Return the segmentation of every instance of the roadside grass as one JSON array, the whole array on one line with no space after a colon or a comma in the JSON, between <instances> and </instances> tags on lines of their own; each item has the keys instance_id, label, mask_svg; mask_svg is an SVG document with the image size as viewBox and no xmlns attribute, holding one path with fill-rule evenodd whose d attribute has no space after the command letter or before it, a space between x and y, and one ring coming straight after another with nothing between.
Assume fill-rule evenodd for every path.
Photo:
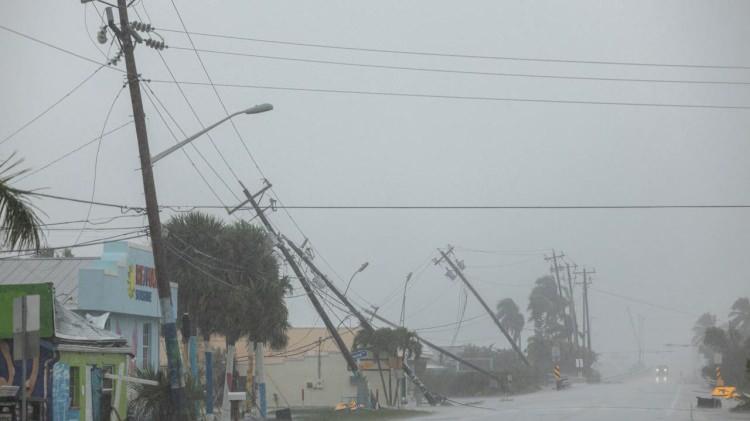
<instances>
[{"instance_id":1,"label":"roadside grass","mask_svg":"<svg viewBox=\"0 0 750 421\"><path fill-rule=\"evenodd\" d=\"M318 408L316 409L297 409L292 411L294 420L315 421L337 420L342 421L375 420L392 420L430 415L430 412L426 411L405 409L382 409L376 410L362 409L352 412L344 410L342 411L336 411L330 408Z\"/></svg>"}]
</instances>

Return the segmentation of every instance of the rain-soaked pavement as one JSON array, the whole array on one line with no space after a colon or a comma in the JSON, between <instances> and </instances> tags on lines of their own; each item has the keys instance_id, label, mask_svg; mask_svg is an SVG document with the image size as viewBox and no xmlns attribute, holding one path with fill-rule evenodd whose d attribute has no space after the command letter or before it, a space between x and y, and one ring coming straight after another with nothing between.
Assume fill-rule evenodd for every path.
<instances>
[{"instance_id":1,"label":"rain-soaked pavement","mask_svg":"<svg viewBox=\"0 0 750 421\"><path fill-rule=\"evenodd\" d=\"M477 407L454 406L434 409L432 415L417 418L425 421L446 420L468 420L472 421L507 420L519 421L536 420L614 421L687 420L750 420L750 413L730 413L729 408L735 405L735 401L724 401L721 409L695 409L696 396L707 396L710 392L704 384L672 382L657 384L652 376L641 376L614 383L605 383L594 385L574 384L569 388L562 391L546 390L528 395L516 396L511 399L492 398L462 399L458 401L477 406Z\"/></svg>"}]
</instances>

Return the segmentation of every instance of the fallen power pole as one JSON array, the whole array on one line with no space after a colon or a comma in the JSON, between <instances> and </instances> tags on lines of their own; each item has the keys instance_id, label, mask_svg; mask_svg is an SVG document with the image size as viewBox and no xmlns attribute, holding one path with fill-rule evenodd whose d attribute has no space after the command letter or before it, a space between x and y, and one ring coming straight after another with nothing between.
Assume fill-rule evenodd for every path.
<instances>
[{"instance_id":1,"label":"fallen power pole","mask_svg":"<svg viewBox=\"0 0 750 421\"><path fill-rule=\"evenodd\" d=\"M502 325L494 312L490 308L484 300L469 282L460 269L452 260L447 253L439 249L438 250L442 257L463 282L476 298L491 317L494 322L501 332L507 339L513 349L527 366L531 365L522 351ZM440 263L440 260L436 260L435 264Z\"/></svg>"},{"instance_id":2,"label":"fallen power pole","mask_svg":"<svg viewBox=\"0 0 750 421\"><path fill-rule=\"evenodd\" d=\"M359 380L357 386L358 392L357 403L366 402L368 397L365 389L363 385L364 378L360 372L358 366L351 353L320 303L309 282L293 257L285 245L280 233L277 233L264 213L266 209L261 209L256 200L260 195L271 187L271 184L266 181L266 186L259 192L254 195L250 193L246 187L240 182L243 192L247 199L245 202L250 204L255 211L258 217L276 242L276 246L280 251L302 285L308 297L330 333L347 363L354 376Z\"/></svg>"},{"instance_id":3,"label":"fallen power pole","mask_svg":"<svg viewBox=\"0 0 750 421\"><path fill-rule=\"evenodd\" d=\"M365 329L371 332L375 330L369 320L348 300L346 296L339 291L322 271L319 270L309 257L305 255L304 251L290 240L286 239L287 244L314 273L323 280L326 285L334 294L349 310L359 321L361 326ZM404 360L402 367L404 372L410 379L421 391L430 405L434 406L445 401L445 398L429 391L423 383Z\"/></svg>"},{"instance_id":4,"label":"fallen power pole","mask_svg":"<svg viewBox=\"0 0 750 421\"><path fill-rule=\"evenodd\" d=\"M415 333L414 336L422 343L434 350L450 358L463 364L488 377L498 382L498 384L502 384L502 380L494 374L474 364L427 340ZM394 328L399 327L396 324L386 319L370 310L364 310L370 315L384 323Z\"/></svg>"}]
</instances>

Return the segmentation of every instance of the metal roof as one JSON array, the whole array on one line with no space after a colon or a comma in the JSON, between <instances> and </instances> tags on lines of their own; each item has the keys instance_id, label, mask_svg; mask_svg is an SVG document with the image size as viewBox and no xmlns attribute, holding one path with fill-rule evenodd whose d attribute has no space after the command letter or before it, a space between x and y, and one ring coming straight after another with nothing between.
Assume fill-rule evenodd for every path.
<instances>
[{"instance_id":1,"label":"metal roof","mask_svg":"<svg viewBox=\"0 0 750 421\"><path fill-rule=\"evenodd\" d=\"M98 328L92 325L83 317L64 307L57 299L55 302L55 336L57 340L76 344L125 347L127 341L119 335L103 329ZM125 352L130 349L128 347Z\"/></svg>"},{"instance_id":2,"label":"metal roof","mask_svg":"<svg viewBox=\"0 0 750 421\"><path fill-rule=\"evenodd\" d=\"M75 304L77 300L77 288L80 269L87 267L98 258L86 257L62 258L13 258L0 260L0 284L28 284L49 282L53 283L57 300L66 305Z\"/></svg>"}]
</instances>

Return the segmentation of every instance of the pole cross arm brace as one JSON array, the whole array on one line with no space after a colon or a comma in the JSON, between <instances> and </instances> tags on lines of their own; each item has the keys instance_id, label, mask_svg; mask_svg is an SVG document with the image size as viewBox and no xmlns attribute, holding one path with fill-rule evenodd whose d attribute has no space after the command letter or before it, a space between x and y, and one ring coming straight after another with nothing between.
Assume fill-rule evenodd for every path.
<instances>
[{"instance_id":1,"label":"pole cross arm brace","mask_svg":"<svg viewBox=\"0 0 750 421\"><path fill-rule=\"evenodd\" d=\"M111 7L108 7L104 10L106 11L108 26L117 36L120 40L126 33L130 35L134 38L137 43L143 43L143 38L134 30L128 25L121 29L116 26L114 20L113 12Z\"/></svg>"}]
</instances>

